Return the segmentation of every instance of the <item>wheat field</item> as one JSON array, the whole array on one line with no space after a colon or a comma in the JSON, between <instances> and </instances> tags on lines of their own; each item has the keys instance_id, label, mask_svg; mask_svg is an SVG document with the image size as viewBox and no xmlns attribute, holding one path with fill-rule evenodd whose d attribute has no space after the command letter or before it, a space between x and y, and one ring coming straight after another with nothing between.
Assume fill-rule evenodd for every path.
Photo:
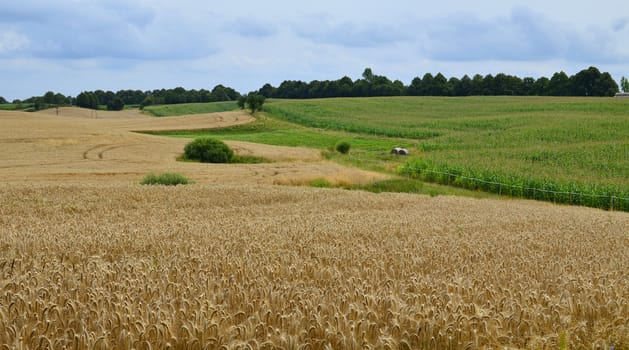
<instances>
[{"instance_id":1,"label":"wheat field","mask_svg":"<svg viewBox=\"0 0 629 350\"><path fill-rule=\"evenodd\" d=\"M233 174L261 171L253 165L235 165L231 168L196 168L201 165L172 162L171 156L141 158L140 145L132 143L135 137L153 142L151 149L174 153L179 141L119 132L113 127L81 130L74 122L90 123L79 117L62 131L41 123L29 123L30 132L4 128L11 119L0 113L1 175L10 179L0 183L0 349L364 349L629 349L629 214L516 200L497 200L373 193L273 185L271 171L284 171L286 181L293 181L317 166L324 168L328 163L314 160L266 164L270 176L245 176L238 181ZM172 167L198 181L195 185L171 187L137 185L139 171L152 167ZM126 152L111 150L90 160L81 158L87 142L102 144L131 143ZM50 123L70 123L69 119L50 116Z\"/></svg>"},{"instance_id":2,"label":"wheat field","mask_svg":"<svg viewBox=\"0 0 629 350\"><path fill-rule=\"evenodd\" d=\"M119 112L98 111L95 119L94 111L75 108L60 108L60 115L53 109L40 113L8 112L0 110L0 178L7 183L116 183L127 184L140 181L147 173L179 172L199 183L255 183L301 185L322 177L333 184L362 184L387 177L381 174L342 166L336 163L323 161L320 152L310 149L263 145L233 141L228 143L238 154L258 156L269 159L271 163L240 165L182 163L176 160L183 152L184 147L190 140L140 134L131 131L144 131L215 128L246 123L254 120L250 115L242 111L162 118L155 118L127 111Z\"/></svg>"}]
</instances>

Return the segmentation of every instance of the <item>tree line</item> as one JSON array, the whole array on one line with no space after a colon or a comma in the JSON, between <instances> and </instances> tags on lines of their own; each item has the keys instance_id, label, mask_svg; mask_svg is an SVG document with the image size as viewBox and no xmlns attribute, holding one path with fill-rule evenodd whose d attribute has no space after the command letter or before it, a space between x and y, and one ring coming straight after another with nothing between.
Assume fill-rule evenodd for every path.
<instances>
[{"instance_id":1,"label":"tree line","mask_svg":"<svg viewBox=\"0 0 629 350\"><path fill-rule=\"evenodd\" d=\"M237 101L242 95L232 88L221 85L217 85L210 91L205 89L195 90L187 90L181 87L170 89L162 89L149 91L133 90L120 90L116 92L99 90L93 91L84 91L75 97L68 96L50 91L41 96L36 96L23 100L15 100L11 103L18 105L30 106L33 110L38 110L56 106L67 106L74 105L85 108L97 109L103 106L110 110L122 110L125 105L133 105L142 108L149 105L161 104L201 103L210 102ZM5 99L0 97L0 103L9 103Z\"/></svg>"},{"instance_id":2,"label":"tree line","mask_svg":"<svg viewBox=\"0 0 629 350\"><path fill-rule=\"evenodd\" d=\"M619 86L608 72L601 73L596 67L589 67L569 77L564 71L555 74L550 78L544 77L536 78L528 77L522 78L501 73L494 76L490 74L484 76L477 74L472 77L465 75L460 78L455 77L447 78L441 73L434 75L427 73L421 77L415 77L408 86L399 80L392 81L385 76L374 74L370 68L366 68L362 74L362 78L354 81L346 76L338 80L312 81L308 83L302 81L286 80L277 87L266 84L256 92L268 98L300 99L338 97L406 96L466 96L487 95L498 96L502 95L523 96L535 95L540 96L614 96L619 90ZM623 77L622 82L627 86L627 80Z\"/></svg>"},{"instance_id":3,"label":"tree line","mask_svg":"<svg viewBox=\"0 0 629 350\"><path fill-rule=\"evenodd\" d=\"M447 78L441 73L433 74L427 73L421 77L415 77L408 86L399 80L392 81L385 76L374 74L370 68L365 68L361 79L353 80L346 76L337 80L314 80L308 83L296 80L286 80L277 87L267 84L248 95L260 95L266 98L302 99L340 97L409 96L473 96L477 95L550 96L614 96L619 90L619 86L607 71L602 73L595 67L590 67L570 76L563 72L554 73L550 78L544 77L536 78L528 77L522 78L501 73L494 76L490 74ZM36 110L63 105L75 105L80 107L96 109L106 105L106 109L117 110L123 109L126 104L142 108L147 105L236 101L247 97L232 88L217 84L211 91L205 89L195 90L187 90L181 87L148 91L134 90L121 90L116 92L99 90L82 92L76 98L50 91L41 96L35 96L25 100L12 100L17 109L22 106ZM621 90L629 93L629 80L622 76L620 83ZM7 100L0 96L0 104L8 104Z\"/></svg>"}]
</instances>

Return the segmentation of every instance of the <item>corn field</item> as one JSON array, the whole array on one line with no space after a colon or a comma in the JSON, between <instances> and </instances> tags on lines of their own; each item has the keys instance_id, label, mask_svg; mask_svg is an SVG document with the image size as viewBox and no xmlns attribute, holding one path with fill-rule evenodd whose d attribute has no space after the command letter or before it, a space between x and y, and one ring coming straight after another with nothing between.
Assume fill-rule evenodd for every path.
<instances>
[{"instance_id":1,"label":"corn field","mask_svg":"<svg viewBox=\"0 0 629 350\"><path fill-rule=\"evenodd\" d=\"M263 185L197 185L170 187L83 184L77 185L0 185L0 349L364 349L580 349L629 349L629 214L522 201L501 201L356 192Z\"/></svg>"},{"instance_id":2,"label":"corn field","mask_svg":"<svg viewBox=\"0 0 629 350\"><path fill-rule=\"evenodd\" d=\"M431 160L420 159L415 161L408 162L399 170L400 174L425 181L463 188L478 191L490 192L508 196L545 201L562 204L577 205L609 210L629 211L629 188L622 190L620 186L599 184L584 185L577 182L555 181L547 179L537 179L514 175L508 175L495 171L480 171L458 166L451 166L445 163L436 164Z\"/></svg>"}]
</instances>

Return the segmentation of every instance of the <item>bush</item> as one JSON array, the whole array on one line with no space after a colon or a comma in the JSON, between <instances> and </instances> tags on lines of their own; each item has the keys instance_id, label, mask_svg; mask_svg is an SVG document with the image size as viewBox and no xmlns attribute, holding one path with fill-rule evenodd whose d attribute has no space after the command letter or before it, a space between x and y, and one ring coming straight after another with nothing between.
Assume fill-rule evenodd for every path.
<instances>
[{"instance_id":1,"label":"bush","mask_svg":"<svg viewBox=\"0 0 629 350\"><path fill-rule=\"evenodd\" d=\"M351 146L348 142L344 141L340 142L336 145L336 150L340 153L344 154L348 154Z\"/></svg>"},{"instance_id":2,"label":"bush","mask_svg":"<svg viewBox=\"0 0 629 350\"><path fill-rule=\"evenodd\" d=\"M170 186L192 184L190 183L194 183L184 176L180 174L176 173L163 173L159 175L154 174L150 174L144 177L140 184L145 185L165 185Z\"/></svg>"},{"instance_id":3,"label":"bush","mask_svg":"<svg viewBox=\"0 0 629 350\"><path fill-rule=\"evenodd\" d=\"M192 160L196 160L207 163L229 163L232 159L234 155L232 150L222 141L210 138L198 138L187 144L184 149L186 159Z\"/></svg>"}]
</instances>

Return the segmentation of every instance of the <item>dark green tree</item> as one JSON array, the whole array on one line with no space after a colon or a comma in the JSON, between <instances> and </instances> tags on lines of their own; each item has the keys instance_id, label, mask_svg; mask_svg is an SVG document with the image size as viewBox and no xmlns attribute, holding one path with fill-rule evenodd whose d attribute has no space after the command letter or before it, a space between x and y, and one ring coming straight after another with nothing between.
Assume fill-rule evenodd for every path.
<instances>
[{"instance_id":1,"label":"dark green tree","mask_svg":"<svg viewBox=\"0 0 629 350\"><path fill-rule=\"evenodd\" d=\"M274 97L274 94L277 89L275 89L272 85L267 83L258 91L258 94L262 95L268 98L270 98Z\"/></svg>"},{"instance_id":2,"label":"dark green tree","mask_svg":"<svg viewBox=\"0 0 629 350\"><path fill-rule=\"evenodd\" d=\"M245 109L246 105L246 102L247 96L240 96L237 100L237 104L240 109Z\"/></svg>"},{"instance_id":3,"label":"dark green tree","mask_svg":"<svg viewBox=\"0 0 629 350\"><path fill-rule=\"evenodd\" d=\"M98 109L98 100L96 96L93 92L82 92L77 96L76 101L76 105L79 107L93 109Z\"/></svg>"},{"instance_id":4,"label":"dark green tree","mask_svg":"<svg viewBox=\"0 0 629 350\"><path fill-rule=\"evenodd\" d=\"M119 97L116 97L112 100L108 102L107 107L108 110L117 111L123 110L125 105L123 100Z\"/></svg>"},{"instance_id":5,"label":"dark green tree","mask_svg":"<svg viewBox=\"0 0 629 350\"><path fill-rule=\"evenodd\" d=\"M434 86L435 82L434 76L430 73L426 73L422 78L421 84L420 95L421 96L430 96L432 91L434 90Z\"/></svg>"},{"instance_id":6,"label":"dark green tree","mask_svg":"<svg viewBox=\"0 0 629 350\"><path fill-rule=\"evenodd\" d=\"M419 96L421 95L422 87L422 79L418 77L414 77L407 89L407 95L412 96Z\"/></svg>"},{"instance_id":7,"label":"dark green tree","mask_svg":"<svg viewBox=\"0 0 629 350\"><path fill-rule=\"evenodd\" d=\"M623 76L620 81L620 87L624 93L629 93L629 80L625 77Z\"/></svg>"},{"instance_id":8,"label":"dark green tree","mask_svg":"<svg viewBox=\"0 0 629 350\"><path fill-rule=\"evenodd\" d=\"M224 86L219 84L214 87L211 93L211 101L214 102L229 101L230 99Z\"/></svg>"},{"instance_id":9,"label":"dark green tree","mask_svg":"<svg viewBox=\"0 0 629 350\"><path fill-rule=\"evenodd\" d=\"M492 74L488 74L483 78L482 91L482 95L490 96L493 95L497 95L497 92L495 86L495 79L493 75Z\"/></svg>"},{"instance_id":10,"label":"dark green tree","mask_svg":"<svg viewBox=\"0 0 629 350\"><path fill-rule=\"evenodd\" d=\"M256 114L254 113L262 110L264 102L265 102L265 97L261 95L251 93L247 95L245 102L248 109L250 109L252 114Z\"/></svg>"},{"instance_id":11,"label":"dark green tree","mask_svg":"<svg viewBox=\"0 0 629 350\"><path fill-rule=\"evenodd\" d=\"M548 96L550 92L550 80L546 77L541 77L536 80L531 94L533 95L542 96Z\"/></svg>"},{"instance_id":12,"label":"dark green tree","mask_svg":"<svg viewBox=\"0 0 629 350\"><path fill-rule=\"evenodd\" d=\"M484 86L484 80L483 76L479 74L475 74L472 79L471 90L471 95L478 96L483 95L484 93L484 89L483 84Z\"/></svg>"},{"instance_id":13,"label":"dark green tree","mask_svg":"<svg viewBox=\"0 0 629 350\"><path fill-rule=\"evenodd\" d=\"M67 97L60 93L56 93L54 99L54 104L59 105L70 105L71 103L71 99L68 97Z\"/></svg>"},{"instance_id":14,"label":"dark green tree","mask_svg":"<svg viewBox=\"0 0 629 350\"><path fill-rule=\"evenodd\" d=\"M549 82L548 88L550 96L569 96L572 91L571 83L570 79L565 72L561 71L562 72L555 73L551 78Z\"/></svg>"},{"instance_id":15,"label":"dark green tree","mask_svg":"<svg viewBox=\"0 0 629 350\"><path fill-rule=\"evenodd\" d=\"M370 84L374 82L374 75L371 68L366 68L363 73L362 76L365 81Z\"/></svg>"},{"instance_id":16,"label":"dark green tree","mask_svg":"<svg viewBox=\"0 0 629 350\"><path fill-rule=\"evenodd\" d=\"M449 96L451 93L451 89L446 78L442 73L438 73L434 78L432 87L430 93L431 96Z\"/></svg>"},{"instance_id":17,"label":"dark green tree","mask_svg":"<svg viewBox=\"0 0 629 350\"><path fill-rule=\"evenodd\" d=\"M572 77L573 87L573 94L576 96L612 96L618 92L618 86L609 73L602 73L595 67L590 67L581 71Z\"/></svg>"},{"instance_id":18,"label":"dark green tree","mask_svg":"<svg viewBox=\"0 0 629 350\"><path fill-rule=\"evenodd\" d=\"M140 104L140 109L144 109L144 107L149 106L154 104L154 99L153 95L149 95L144 98L144 99Z\"/></svg>"},{"instance_id":19,"label":"dark green tree","mask_svg":"<svg viewBox=\"0 0 629 350\"><path fill-rule=\"evenodd\" d=\"M42 98L42 102L45 104L55 104L55 93L51 91L47 91Z\"/></svg>"},{"instance_id":20,"label":"dark green tree","mask_svg":"<svg viewBox=\"0 0 629 350\"><path fill-rule=\"evenodd\" d=\"M8 102L6 99L1 96L0 97L0 104L7 104Z\"/></svg>"},{"instance_id":21,"label":"dark green tree","mask_svg":"<svg viewBox=\"0 0 629 350\"><path fill-rule=\"evenodd\" d=\"M457 84L454 81L452 85L453 93L456 96L470 96L472 93L472 80L468 75L464 75Z\"/></svg>"}]
</instances>

